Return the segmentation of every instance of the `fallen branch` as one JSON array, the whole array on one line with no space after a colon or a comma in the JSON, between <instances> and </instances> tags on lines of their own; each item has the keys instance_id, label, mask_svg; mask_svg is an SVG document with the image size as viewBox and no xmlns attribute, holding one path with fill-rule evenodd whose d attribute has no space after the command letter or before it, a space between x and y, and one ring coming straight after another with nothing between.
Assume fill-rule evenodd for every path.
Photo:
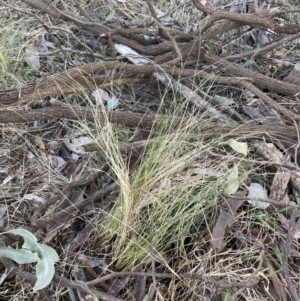
<instances>
[{"instance_id":1,"label":"fallen branch","mask_svg":"<svg viewBox=\"0 0 300 301\"><path fill-rule=\"evenodd\" d=\"M194 139L207 138L205 139L216 137L219 135L224 134L228 137L244 136L248 138L252 138L256 137L260 138L263 136L267 138L273 137L277 137L284 140L288 138L297 140L298 138L297 132L293 126L284 126L276 125L275 128L273 124L255 125L240 124L238 125L221 125L205 120L199 120L199 129L200 135L194 137ZM7 123L28 122L36 120L42 120L56 118L66 118L72 120L82 120L95 121L95 118L101 118L101 114L106 114L99 111L95 117L95 111L87 107L73 106L58 102L52 106L41 109L36 109L29 111L0 110L0 117L1 123ZM151 128L166 121L169 117L169 122L170 128L176 129L176 127L188 122L188 118L182 117L175 117L156 114L143 114L119 111L112 111L107 113L107 116L102 115L105 123L106 117L109 122L133 127L140 126ZM135 145L127 147L142 147L150 142L148 140L139 142ZM90 149L90 151L96 150L97 146L95 146L95 149Z\"/></svg>"},{"instance_id":2,"label":"fallen branch","mask_svg":"<svg viewBox=\"0 0 300 301\"><path fill-rule=\"evenodd\" d=\"M272 92L274 92L288 96L293 96L300 92L300 88L299 86L288 83L272 78L266 76L262 74L243 67L238 64L232 62L228 62L227 60L211 54L206 53L203 58L206 63L213 64L222 70L226 73L236 77L242 77L252 79L252 83L259 87L261 89L267 89Z\"/></svg>"}]
</instances>

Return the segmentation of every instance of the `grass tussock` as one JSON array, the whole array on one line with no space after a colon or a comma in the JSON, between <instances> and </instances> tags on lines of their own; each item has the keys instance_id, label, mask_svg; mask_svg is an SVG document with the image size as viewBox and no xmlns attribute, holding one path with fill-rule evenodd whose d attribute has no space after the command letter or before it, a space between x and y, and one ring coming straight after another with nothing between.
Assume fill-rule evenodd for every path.
<instances>
[{"instance_id":1,"label":"grass tussock","mask_svg":"<svg viewBox=\"0 0 300 301\"><path fill-rule=\"evenodd\" d=\"M133 169L129 168L128 161L119 150L118 129L109 123L103 107L96 107L94 113L103 153L113 172L112 176L119 186L119 194L113 202L114 204L110 210L104 213L104 222L100 224L98 234L104 244L111 245L113 250L113 261L117 270L132 270L150 262L152 258L163 258L163 254L176 245L180 252L185 252L186 242L193 231L204 226L211 230L215 221L216 207L229 184L228 179L233 163L209 159L207 155L209 150L217 149L224 144L224 137L208 142L202 140L190 142L187 134L198 132L202 122L205 123L205 117L198 114L194 115L187 111L184 104L179 112L178 108L172 112L168 111L168 116L173 117L174 124L177 116L184 116L186 121L175 128L170 121L163 122L150 132L151 143L139 153L139 164Z\"/></svg>"},{"instance_id":2,"label":"grass tussock","mask_svg":"<svg viewBox=\"0 0 300 301\"><path fill-rule=\"evenodd\" d=\"M37 23L35 18L31 16L27 16L25 17L16 12L13 13L6 9L6 13L1 12L0 17L1 26L0 33L0 88L3 89L18 86L25 83L26 81L37 77L37 73L30 68L24 61L24 55L27 47L35 46L34 45L39 42L36 37L40 37L43 33L43 29L42 25ZM13 23L11 18L14 18Z\"/></svg>"}]
</instances>

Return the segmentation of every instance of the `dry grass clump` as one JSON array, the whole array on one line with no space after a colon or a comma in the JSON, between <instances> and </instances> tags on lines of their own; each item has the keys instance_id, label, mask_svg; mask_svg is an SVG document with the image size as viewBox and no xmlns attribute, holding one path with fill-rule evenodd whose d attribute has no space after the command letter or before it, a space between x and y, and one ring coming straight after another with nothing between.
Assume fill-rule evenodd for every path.
<instances>
[{"instance_id":1,"label":"dry grass clump","mask_svg":"<svg viewBox=\"0 0 300 301\"><path fill-rule=\"evenodd\" d=\"M216 151L229 150L225 145L227 140L225 136L206 141L202 139L196 142L189 142L187 133L197 133L201 127L201 122L205 123L205 117L198 114L192 114L184 107L181 112L169 112L169 116L185 116L187 121L174 130L171 122L163 123L152 130L149 138L154 138L155 142L150 144L139 153L139 163L133 170L128 167L127 160L119 150L120 140L120 129L108 123L102 110L95 110L95 117L97 134L90 132L90 136L98 137L94 141L102 141L99 146L113 172L111 176L118 183L119 191L110 202L109 210L101 210L103 218L98 224L93 247L101 252L108 248L109 252L108 257L117 271L131 271L146 267L151 270L151 261L155 262L159 270L177 275L184 273L195 273L204 277L200 280L177 280L166 283L175 291L176 299L186 298L197 301L205 295L215 295L214 287L215 281L225 278L234 283L243 281L251 274L253 262L257 260L259 253L257 248L241 244L228 236L225 249L218 253L214 252L210 245L211 233L218 216L217 209L230 183L228 179L233 163L222 160L212 160L207 153L212 150ZM247 173L239 181L250 175L255 177L254 166L240 164L239 168ZM243 215L237 218L237 225L240 218L247 219L247 208ZM246 261L241 259L242 254L248 254L250 259ZM157 290L157 297L163 290ZM160 282L164 287L165 281Z\"/></svg>"},{"instance_id":2,"label":"dry grass clump","mask_svg":"<svg viewBox=\"0 0 300 301\"><path fill-rule=\"evenodd\" d=\"M36 19L32 16L25 16L20 13L11 11L7 9L2 9L0 16L1 27L0 32L0 38L1 42L0 47L0 88L4 89L18 86L37 76L37 73L32 70L24 61L24 55L27 47L35 45L36 41L45 33L41 24L37 23Z\"/></svg>"}]
</instances>

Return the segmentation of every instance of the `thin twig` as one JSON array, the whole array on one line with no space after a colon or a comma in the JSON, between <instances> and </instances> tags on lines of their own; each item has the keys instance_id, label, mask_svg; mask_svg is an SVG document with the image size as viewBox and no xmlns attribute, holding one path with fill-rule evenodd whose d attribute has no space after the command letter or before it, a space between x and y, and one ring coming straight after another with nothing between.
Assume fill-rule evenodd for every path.
<instances>
[{"instance_id":1,"label":"thin twig","mask_svg":"<svg viewBox=\"0 0 300 301\"><path fill-rule=\"evenodd\" d=\"M156 289L157 283L155 271L155 261L153 257L154 256L151 256L151 260L152 274L152 280L153 282L151 286L150 287L149 293L148 296L148 301L151 301L152 300Z\"/></svg>"},{"instance_id":2,"label":"thin twig","mask_svg":"<svg viewBox=\"0 0 300 301\"><path fill-rule=\"evenodd\" d=\"M258 283L257 275L262 268L265 252L263 249L260 254L259 260L259 264L258 266L248 278L246 281L232 285L232 284L220 286L221 287L223 288L240 287L240 289L234 293L231 297L230 301L235 301L240 294L247 288L251 288L252 287L256 284Z\"/></svg>"},{"instance_id":3,"label":"thin twig","mask_svg":"<svg viewBox=\"0 0 300 301\"><path fill-rule=\"evenodd\" d=\"M174 48L177 55L177 59L176 57L172 62L174 64L178 62L180 62L182 66L182 55L179 47L175 39L169 32L165 27L160 21L159 18L158 18L153 5L151 1L150 0L146 0L146 2L150 11L151 14L154 19L155 24L157 25L161 32L161 34L171 42Z\"/></svg>"},{"instance_id":4,"label":"thin twig","mask_svg":"<svg viewBox=\"0 0 300 301\"><path fill-rule=\"evenodd\" d=\"M226 59L226 60L233 61L237 60L237 59L245 57L252 56L252 60L253 59L258 55L265 52L270 51L277 47L282 46L284 43L292 41L300 37L300 33L296 33L296 34L289 36L286 37L267 45L262 47L258 49L253 50L246 52L234 55L227 56Z\"/></svg>"},{"instance_id":5,"label":"thin twig","mask_svg":"<svg viewBox=\"0 0 300 301\"><path fill-rule=\"evenodd\" d=\"M74 7L77 7L81 14L86 18L87 18L87 20L91 22L95 22L95 20L84 10L80 4L81 3L77 0L73 0L74 4Z\"/></svg>"},{"instance_id":6,"label":"thin twig","mask_svg":"<svg viewBox=\"0 0 300 301\"><path fill-rule=\"evenodd\" d=\"M109 280L109 279L117 277L126 276L138 276L153 277L153 272L128 272L124 271L122 272L113 272L110 274L96 279L85 283L85 285L89 286L93 286L103 281ZM203 276L201 275L190 273L185 273L183 274L178 274L177 273L178 277L190 279L203 279ZM158 278L164 278L171 279L177 276L173 275L175 274L165 273L155 273L155 277Z\"/></svg>"},{"instance_id":7,"label":"thin twig","mask_svg":"<svg viewBox=\"0 0 300 301\"><path fill-rule=\"evenodd\" d=\"M257 239L255 238L250 237L240 232L240 231L233 228L226 227L226 232L230 233L231 234L238 239L242 241L250 244L256 247L265 249L266 250L271 250L272 252L272 248L269 245L265 244L264 244Z\"/></svg>"},{"instance_id":8,"label":"thin twig","mask_svg":"<svg viewBox=\"0 0 300 301\"><path fill-rule=\"evenodd\" d=\"M111 192L117 187L117 183L114 183L102 190L100 190L95 193L90 197L79 204L73 205L56 214L49 217L45 216L44 216L38 221L33 225L34 231L31 232L35 232L38 229L46 227L47 225L55 220L58 220L74 211L83 209L84 208L88 205L101 199L105 196Z\"/></svg>"},{"instance_id":9,"label":"thin twig","mask_svg":"<svg viewBox=\"0 0 300 301\"><path fill-rule=\"evenodd\" d=\"M223 283L221 282L217 283L217 286L221 288L231 288L233 287L250 288L258 282L258 279L255 279L257 275L261 269L263 264L264 254L265 256L265 252L263 249L260 253L259 260L259 264L258 266L253 272L246 280L242 282L232 283Z\"/></svg>"},{"instance_id":10,"label":"thin twig","mask_svg":"<svg viewBox=\"0 0 300 301\"><path fill-rule=\"evenodd\" d=\"M288 260L291 249L291 247L296 230L297 229L299 228L300 222L300 218L296 223L296 218L298 214L298 210L295 204L294 205L292 211L291 217L290 218L289 229L287 235L287 239L282 251L283 268L283 272L285 279L287 283L287 287L292 297L293 301L300 301L300 299L296 291L290 276Z\"/></svg>"},{"instance_id":11,"label":"thin twig","mask_svg":"<svg viewBox=\"0 0 300 301\"><path fill-rule=\"evenodd\" d=\"M93 53L86 51L82 51L69 48L65 47L62 46L61 49L57 49L46 53L42 52L38 52L38 56L41 57L50 56L63 52L67 52L74 53L80 55L84 55L91 56L105 60L109 60L102 55L98 53Z\"/></svg>"},{"instance_id":12,"label":"thin twig","mask_svg":"<svg viewBox=\"0 0 300 301\"><path fill-rule=\"evenodd\" d=\"M218 154L211 151L209 151L209 154L214 157L221 158L225 160L229 160L232 161L232 160L240 162L244 162L257 165L264 165L269 166L282 167L288 169L292 171L296 171L300 172L300 171L299 167L295 166L294 164L288 163L283 163L271 161L262 161L249 159L240 157L224 155Z\"/></svg>"},{"instance_id":13,"label":"thin twig","mask_svg":"<svg viewBox=\"0 0 300 301\"><path fill-rule=\"evenodd\" d=\"M261 202L268 203L276 205L286 206L290 205L291 206L295 203L291 202L285 202L279 201L272 199L268 198L264 198L250 197L244 196L228 195L228 197L229 197L236 200L242 200L257 201Z\"/></svg>"}]
</instances>

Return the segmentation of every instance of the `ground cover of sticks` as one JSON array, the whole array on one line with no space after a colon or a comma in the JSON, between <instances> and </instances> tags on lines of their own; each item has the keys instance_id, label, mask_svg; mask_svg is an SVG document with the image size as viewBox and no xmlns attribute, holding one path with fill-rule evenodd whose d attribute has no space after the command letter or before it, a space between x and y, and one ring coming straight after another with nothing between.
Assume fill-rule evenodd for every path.
<instances>
[{"instance_id":1,"label":"ground cover of sticks","mask_svg":"<svg viewBox=\"0 0 300 301\"><path fill-rule=\"evenodd\" d=\"M34 293L35 269L33 264L18 265L10 259L0 257L0 300L137 300L284 300L299 300L299 264L300 212L298 208L300 187L299 138L300 47L299 4L295 1L262 1L258 0L222 1L90 0L47 1L43 0L0 1L0 125L0 227L1 233L18 228L26 229L35 235L39 242L51 246L59 255L53 280L47 288ZM22 239L16 235L0 234L0 246L22 247Z\"/></svg>"}]
</instances>

